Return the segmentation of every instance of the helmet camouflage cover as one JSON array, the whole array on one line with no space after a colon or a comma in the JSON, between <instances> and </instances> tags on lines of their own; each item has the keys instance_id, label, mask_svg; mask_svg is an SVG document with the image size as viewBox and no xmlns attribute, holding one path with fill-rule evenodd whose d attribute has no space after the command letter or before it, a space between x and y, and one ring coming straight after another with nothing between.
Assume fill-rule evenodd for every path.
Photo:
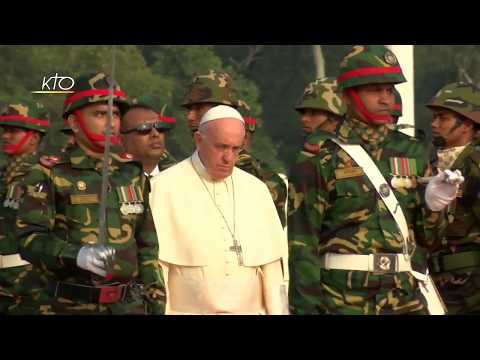
<instances>
[{"instance_id":1,"label":"helmet camouflage cover","mask_svg":"<svg viewBox=\"0 0 480 360\"><path fill-rule=\"evenodd\" d=\"M449 84L439 90L430 103L425 106L432 108L438 107L445 108L460 114L473 121L476 123L480 124L480 89L474 85L461 82L458 82Z\"/></svg>"},{"instance_id":2,"label":"helmet camouflage cover","mask_svg":"<svg viewBox=\"0 0 480 360\"><path fill-rule=\"evenodd\" d=\"M189 88L182 104L183 107L188 107L194 104L203 103L211 103L236 107L236 101L233 94L232 80L229 74L225 72L217 72L213 70L209 70L209 73L205 75L197 75L193 80Z\"/></svg>"},{"instance_id":3,"label":"helmet camouflage cover","mask_svg":"<svg viewBox=\"0 0 480 360\"><path fill-rule=\"evenodd\" d=\"M339 90L369 84L389 83L396 84L406 82L402 70L394 53L383 45L355 45L351 51L344 57L340 65L340 74L337 79Z\"/></svg>"},{"instance_id":4,"label":"helmet camouflage cover","mask_svg":"<svg viewBox=\"0 0 480 360\"><path fill-rule=\"evenodd\" d=\"M300 102L294 109L301 112L306 109L312 109L323 110L342 117L346 111L346 107L342 99L337 92L337 82L335 78L331 77L327 77L322 79L318 79L314 82L309 83L305 89Z\"/></svg>"},{"instance_id":5,"label":"helmet camouflage cover","mask_svg":"<svg viewBox=\"0 0 480 360\"><path fill-rule=\"evenodd\" d=\"M176 122L175 118L171 116L167 116L167 105L157 97L153 96L147 96L143 96L135 98L131 101L131 108L146 108L151 110L157 113L163 129L172 130L175 126Z\"/></svg>"},{"instance_id":6,"label":"helmet camouflage cover","mask_svg":"<svg viewBox=\"0 0 480 360\"><path fill-rule=\"evenodd\" d=\"M45 107L41 104L32 100L22 100L17 102L13 102L3 106L2 107L0 115L0 126L12 126L22 128L29 130L34 130L41 133L46 133L50 127L49 115Z\"/></svg>"},{"instance_id":7,"label":"helmet camouflage cover","mask_svg":"<svg viewBox=\"0 0 480 360\"><path fill-rule=\"evenodd\" d=\"M103 73L92 73L94 74L84 75L75 80L74 86L72 89L73 93L68 96L64 102L63 116L66 117L75 110L77 110L87 105L108 101L110 81L109 77ZM117 83L114 87L113 100L114 104L118 106L122 115L128 109L128 105L125 93L121 90L119 85Z\"/></svg>"}]
</instances>

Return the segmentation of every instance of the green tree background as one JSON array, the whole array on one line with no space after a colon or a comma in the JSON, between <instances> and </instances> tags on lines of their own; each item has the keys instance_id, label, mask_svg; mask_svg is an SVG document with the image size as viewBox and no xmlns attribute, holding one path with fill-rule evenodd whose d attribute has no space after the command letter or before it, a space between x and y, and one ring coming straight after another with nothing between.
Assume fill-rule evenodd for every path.
<instances>
[{"instance_id":1,"label":"green tree background","mask_svg":"<svg viewBox=\"0 0 480 360\"><path fill-rule=\"evenodd\" d=\"M222 69L232 74L237 92L252 108L251 115L258 119L260 126L254 141L253 154L285 173L293 162L302 144L299 116L293 109L300 97L306 84L315 78L315 66L310 45L118 45L116 79L130 98L148 94L158 96L168 105L168 112L177 119L177 126L167 141L168 147L179 160L189 155L193 149L193 143L180 105L187 86L195 74L207 72L209 68ZM62 125L62 110L64 95L37 95L30 92L40 89L44 77L56 74L75 77L86 72L102 71L109 72L111 65L111 45L45 45L23 46L0 45L0 102L14 102L25 97L33 98L41 102L49 109L54 126L44 141L44 147L64 141L63 135L58 131ZM480 45L416 45L415 50L415 80L416 124L429 134L430 113L424 106L440 87L451 81L465 80L480 84ZM338 64L351 45L322 45L325 62L325 73L329 76L338 76Z\"/></svg>"}]
</instances>

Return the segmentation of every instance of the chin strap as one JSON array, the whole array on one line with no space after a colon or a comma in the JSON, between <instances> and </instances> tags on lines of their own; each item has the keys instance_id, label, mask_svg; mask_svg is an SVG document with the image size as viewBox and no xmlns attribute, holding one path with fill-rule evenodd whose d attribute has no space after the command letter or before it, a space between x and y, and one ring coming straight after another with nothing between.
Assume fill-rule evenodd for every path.
<instances>
[{"instance_id":1,"label":"chin strap","mask_svg":"<svg viewBox=\"0 0 480 360\"><path fill-rule=\"evenodd\" d=\"M4 144L3 146L3 150L6 154L11 155L17 155L32 136L33 134L33 130L28 130L16 145L9 144Z\"/></svg>"},{"instance_id":2,"label":"chin strap","mask_svg":"<svg viewBox=\"0 0 480 360\"><path fill-rule=\"evenodd\" d=\"M347 88L346 92L352 100L358 110L364 117L367 122L375 124L388 124L393 123L393 118L391 114L383 115L375 114L368 111L365 107L358 95L357 91L353 88Z\"/></svg>"},{"instance_id":3,"label":"chin strap","mask_svg":"<svg viewBox=\"0 0 480 360\"><path fill-rule=\"evenodd\" d=\"M84 118L80 111L76 110L74 113L78 119L78 123L81 129L88 139L93 146L99 150L103 151L104 145L99 143L105 141L106 137L103 135L94 133L87 128ZM113 135L109 138L112 145L118 145L119 141L119 137Z\"/></svg>"}]
</instances>

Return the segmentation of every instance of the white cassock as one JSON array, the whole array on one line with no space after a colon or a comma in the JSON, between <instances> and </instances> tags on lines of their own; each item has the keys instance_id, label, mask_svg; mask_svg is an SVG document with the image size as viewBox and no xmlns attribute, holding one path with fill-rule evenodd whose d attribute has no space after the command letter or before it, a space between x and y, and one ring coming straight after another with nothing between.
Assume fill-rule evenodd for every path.
<instances>
[{"instance_id":1,"label":"white cassock","mask_svg":"<svg viewBox=\"0 0 480 360\"><path fill-rule=\"evenodd\" d=\"M208 175L196 151L191 157L162 172L153 178L150 202L159 242L159 257L165 279L167 291L166 314L288 314L288 269L282 268L282 259L286 259L288 254L287 242L269 191L265 184L253 176L235 167L232 175L222 181L214 182Z\"/></svg>"}]
</instances>

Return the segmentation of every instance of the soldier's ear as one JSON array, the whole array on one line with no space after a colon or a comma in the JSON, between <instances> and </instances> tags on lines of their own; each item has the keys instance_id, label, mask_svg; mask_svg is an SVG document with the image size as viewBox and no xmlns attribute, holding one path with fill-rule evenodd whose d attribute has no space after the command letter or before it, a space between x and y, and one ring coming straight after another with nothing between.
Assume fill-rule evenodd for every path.
<instances>
[{"instance_id":1,"label":"soldier's ear","mask_svg":"<svg viewBox=\"0 0 480 360\"><path fill-rule=\"evenodd\" d=\"M79 129L76 116L72 113L73 114L68 115L67 120L68 124L71 129L75 134L78 133Z\"/></svg>"},{"instance_id":2,"label":"soldier's ear","mask_svg":"<svg viewBox=\"0 0 480 360\"><path fill-rule=\"evenodd\" d=\"M351 100L349 96L343 91L342 92L341 97L343 101L347 106L347 107L351 104Z\"/></svg>"},{"instance_id":3,"label":"soldier's ear","mask_svg":"<svg viewBox=\"0 0 480 360\"><path fill-rule=\"evenodd\" d=\"M40 143L41 137L40 133L36 132L33 132L33 134L29 141L30 145L36 145Z\"/></svg>"}]
</instances>

